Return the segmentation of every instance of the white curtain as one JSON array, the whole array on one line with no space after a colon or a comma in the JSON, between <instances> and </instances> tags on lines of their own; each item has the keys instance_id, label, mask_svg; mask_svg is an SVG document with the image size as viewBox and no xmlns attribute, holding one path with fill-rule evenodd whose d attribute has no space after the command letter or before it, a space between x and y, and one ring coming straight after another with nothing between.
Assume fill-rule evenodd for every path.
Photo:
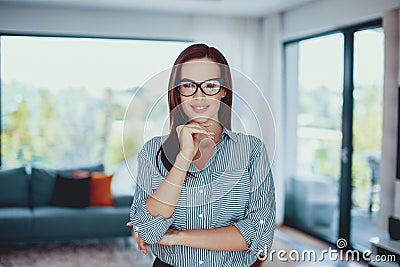
<instances>
[{"instance_id":1,"label":"white curtain","mask_svg":"<svg viewBox=\"0 0 400 267\"><path fill-rule=\"evenodd\" d=\"M261 134L267 147L272 164L272 169L274 177L277 207L276 224L283 224L284 212L284 190L282 154L282 109L283 105L282 78L282 70L281 15L275 15L265 19L221 18L198 17L194 20L192 39L217 47L226 56L230 66L249 78L260 90L265 97L267 101L262 100L260 95L242 84L234 88L246 101L260 120L255 127L250 120L245 122L252 128L249 133L257 136ZM272 114L268 112L266 102L271 106ZM260 129L254 130L258 125Z\"/></svg>"},{"instance_id":2,"label":"white curtain","mask_svg":"<svg viewBox=\"0 0 400 267\"><path fill-rule=\"evenodd\" d=\"M263 131L267 134L274 126L275 130L275 137L271 139L267 145L271 150L274 145L275 148L272 168L276 190L276 195L277 209L276 220L277 224L282 224L284 219L284 206L285 192L284 187L285 183L284 178L284 169L287 162L285 162L284 147L284 108L283 75L282 68L283 64L282 51L282 22L281 14L277 14L267 18L262 21L261 35L262 37L259 49L260 53L256 59L257 65L257 82L266 97L271 108L274 119L274 125L270 122L263 125Z\"/></svg>"}]
</instances>

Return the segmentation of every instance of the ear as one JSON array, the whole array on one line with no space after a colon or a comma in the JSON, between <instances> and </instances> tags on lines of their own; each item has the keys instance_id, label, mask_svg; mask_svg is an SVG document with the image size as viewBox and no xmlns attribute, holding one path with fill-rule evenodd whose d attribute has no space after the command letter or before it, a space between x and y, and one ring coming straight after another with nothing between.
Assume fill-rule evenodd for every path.
<instances>
[{"instance_id":1,"label":"ear","mask_svg":"<svg viewBox=\"0 0 400 267\"><path fill-rule=\"evenodd\" d=\"M226 89L223 89L221 98L224 98L226 95Z\"/></svg>"}]
</instances>

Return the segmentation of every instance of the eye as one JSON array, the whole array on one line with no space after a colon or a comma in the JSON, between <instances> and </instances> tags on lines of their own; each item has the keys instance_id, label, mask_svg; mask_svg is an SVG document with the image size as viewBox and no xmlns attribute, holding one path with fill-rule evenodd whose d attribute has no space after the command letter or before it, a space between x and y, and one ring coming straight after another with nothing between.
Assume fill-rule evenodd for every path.
<instances>
[{"instance_id":1,"label":"eye","mask_svg":"<svg viewBox=\"0 0 400 267\"><path fill-rule=\"evenodd\" d=\"M185 82L187 83L183 83L183 87L188 89L192 89L196 88L196 85L195 84L190 82Z\"/></svg>"},{"instance_id":2,"label":"eye","mask_svg":"<svg viewBox=\"0 0 400 267\"><path fill-rule=\"evenodd\" d=\"M211 82L209 82L205 84L205 87L209 89L210 89L214 88L215 84Z\"/></svg>"},{"instance_id":3,"label":"eye","mask_svg":"<svg viewBox=\"0 0 400 267\"><path fill-rule=\"evenodd\" d=\"M219 89L220 85L221 84L217 81L209 81L205 83L204 86L205 89L213 90L214 89Z\"/></svg>"}]
</instances>

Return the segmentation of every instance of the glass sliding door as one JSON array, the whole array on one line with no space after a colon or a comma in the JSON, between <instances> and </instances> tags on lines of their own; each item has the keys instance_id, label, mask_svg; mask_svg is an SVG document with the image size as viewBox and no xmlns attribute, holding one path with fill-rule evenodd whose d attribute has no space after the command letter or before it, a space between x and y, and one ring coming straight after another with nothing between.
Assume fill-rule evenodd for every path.
<instances>
[{"instance_id":1,"label":"glass sliding door","mask_svg":"<svg viewBox=\"0 0 400 267\"><path fill-rule=\"evenodd\" d=\"M376 221L379 209L380 180L379 173L382 132L383 66L384 37L381 19L365 23L340 29L335 33L328 33L320 36L290 41L284 44L285 65L286 113L286 160L292 164L288 164L286 175L286 190L285 223L334 243L340 238L345 238L350 246L362 251L369 248L369 238L385 235L378 227Z\"/></svg>"},{"instance_id":2,"label":"glass sliding door","mask_svg":"<svg viewBox=\"0 0 400 267\"><path fill-rule=\"evenodd\" d=\"M305 40L286 46L286 83L288 100L293 103L288 106L288 112L296 115L292 120L296 125L293 130L291 139L295 139L293 149L289 149L288 154L293 154L293 159L296 163L291 171L289 199L287 204L291 206L286 217L290 224L333 241L337 240L338 226L339 184L340 179L342 134L341 129L342 113L343 73L343 37L342 33L338 33Z\"/></svg>"},{"instance_id":3,"label":"glass sliding door","mask_svg":"<svg viewBox=\"0 0 400 267\"><path fill-rule=\"evenodd\" d=\"M380 191L379 180L379 172L382 131L383 80L383 62L384 40L383 32L382 28L377 28L358 31L354 33L354 82L353 101L354 105L353 112L353 146L352 169L352 188L351 233L352 243L358 247L365 249L369 249L369 238L372 236L378 236L385 233L377 227L377 219L379 208L379 195Z\"/></svg>"}]
</instances>

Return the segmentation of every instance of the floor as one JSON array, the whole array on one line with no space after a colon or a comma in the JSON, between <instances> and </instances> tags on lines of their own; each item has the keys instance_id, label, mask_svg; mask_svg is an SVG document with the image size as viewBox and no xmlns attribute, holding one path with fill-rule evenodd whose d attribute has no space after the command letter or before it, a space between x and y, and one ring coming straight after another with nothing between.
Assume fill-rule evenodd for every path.
<instances>
[{"instance_id":1,"label":"floor","mask_svg":"<svg viewBox=\"0 0 400 267\"><path fill-rule=\"evenodd\" d=\"M283 257L283 260L279 260L277 256L269 258L261 264L261 267L303 267L307 266L324 267L354 267L369 266L363 262L350 261L348 262L330 260L327 253L323 254L322 251L329 249L330 245L317 239L292 228L284 226L280 226L276 231L272 250L276 250L275 256L282 250L286 251L287 256ZM315 251L316 258L311 257L312 261L302 259L301 255L306 251ZM312 254L304 254L306 259L311 259L306 256ZM299 260L290 260L297 258ZM290 252L292 256L288 256ZM324 257L320 256L324 254Z\"/></svg>"},{"instance_id":2,"label":"floor","mask_svg":"<svg viewBox=\"0 0 400 267\"><path fill-rule=\"evenodd\" d=\"M358 245L356 246L365 250L370 248L370 241L369 243L371 237L383 237L388 235L387 232L379 228L377 220L378 216L378 211L372 212L371 217L366 209L353 209L352 212L352 241Z\"/></svg>"},{"instance_id":3,"label":"floor","mask_svg":"<svg viewBox=\"0 0 400 267\"><path fill-rule=\"evenodd\" d=\"M377 219L378 217L378 211L374 211L370 216L367 209L353 208L351 212L352 216L351 223L351 242L357 249L363 250L370 249L370 239L373 237L381 237L389 235L384 231L378 227ZM336 215L332 221L331 225L327 226L313 226L311 230L314 232L318 233L336 240L338 231L338 218Z\"/></svg>"}]
</instances>

